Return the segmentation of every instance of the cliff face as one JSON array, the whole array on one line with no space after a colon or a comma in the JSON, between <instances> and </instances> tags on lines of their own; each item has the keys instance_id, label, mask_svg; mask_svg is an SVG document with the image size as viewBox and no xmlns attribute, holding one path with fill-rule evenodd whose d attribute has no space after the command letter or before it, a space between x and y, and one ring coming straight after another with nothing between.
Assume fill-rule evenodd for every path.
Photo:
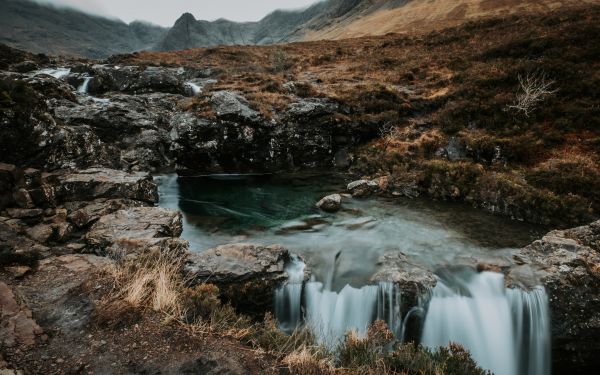
<instances>
[{"instance_id":1,"label":"cliff face","mask_svg":"<svg viewBox=\"0 0 600 375\"><path fill-rule=\"evenodd\" d=\"M323 13L329 6L329 2L322 2L300 11L288 11L278 10L268 15L260 21L240 23L222 19L210 22L196 19L190 13L186 13L181 16L160 43L156 45L157 50L166 51L205 47L217 45L244 45L271 44L289 41L292 34L299 32L306 23Z\"/></svg>"},{"instance_id":2,"label":"cliff face","mask_svg":"<svg viewBox=\"0 0 600 375\"><path fill-rule=\"evenodd\" d=\"M129 25L121 21L94 16L73 10L52 7L38 4L30 1L16 0L0 0L0 42L21 49L37 53L44 53L102 58L113 54L148 49L164 36L166 29L161 27L140 22L134 22Z\"/></svg>"}]
</instances>

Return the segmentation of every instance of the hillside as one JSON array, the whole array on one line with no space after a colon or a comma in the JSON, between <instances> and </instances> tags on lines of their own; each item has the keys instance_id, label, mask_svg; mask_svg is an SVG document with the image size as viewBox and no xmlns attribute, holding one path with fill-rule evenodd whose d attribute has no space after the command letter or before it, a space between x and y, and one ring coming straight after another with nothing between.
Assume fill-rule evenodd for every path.
<instances>
[{"instance_id":1,"label":"hillside","mask_svg":"<svg viewBox=\"0 0 600 375\"><path fill-rule=\"evenodd\" d=\"M106 57L113 54L122 53L151 48L166 32L164 28L141 22L134 22L129 25L121 21L94 16L73 10L42 5L26 0L0 0L0 42L13 47L36 53L43 53L57 55L72 55L96 58Z\"/></svg>"},{"instance_id":2,"label":"hillside","mask_svg":"<svg viewBox=\"0 0 600 375\"><path fill-rule=\"evenodd\" d=\"M499 16L507 16L512 14L543 13L569 6L600 3L598 0L450 0L398 0L394 1L380 0L372 1L353 1L354 5L344 12L322 14L309 22L306 26L292 37L297 40L310 40L339 39L373 35L382 35L392 32L426 32L447 27L459 25L470 20L481 18Z\"/></svg>"},{"instance_id":3,"label":"hillside","mask_svg":"<svg viewBox=\"0 0 600 375\"><path fill-rule=\"evenodd\" d=\"M389 177L390 191L470 202L474 205L522 219L542 223L567 221L584 222L597 215L600 209L599 133L598 96L599 26L595 20L600 16L600 6L587 6L537 15L491 18L419 36L390 35L333 41L306 42L275 46L218 47L166 53L146 53L117 57L111 61L121 64L181 66L211 69L218 82L205 89L204 96L184 104L186 108L202 116L214 114L208 105L211 92L228 90L240 92L262 116L278 120L282 112L299 97L321 97L335 100L341 106L335 118L339 125L366 131L378 126L381 138L351 155L356 173ZM525 115L510 109L519 91L519 79L529 75L550 81L555 89L532 114Z\"/></svg>"}]
</instances>

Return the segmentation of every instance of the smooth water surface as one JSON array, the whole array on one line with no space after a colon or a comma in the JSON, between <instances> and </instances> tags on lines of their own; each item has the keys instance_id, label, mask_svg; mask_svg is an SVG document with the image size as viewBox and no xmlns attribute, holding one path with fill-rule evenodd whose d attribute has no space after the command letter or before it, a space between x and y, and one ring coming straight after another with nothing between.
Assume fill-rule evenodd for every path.
<instances>
[{"instance_id":1,"label":"smooth water surface","mask_svg":"<svg viewBox=\"0 0 600 375\"><path fill-rule=\"evenodd\" d=\"M325 195L344 190L347 181L341 176L298 175L294 176L220 175L203 177L187 177L165 176L157 177L160 187L160 206L182 210L185 220L183 238L189 241L194 251L202 251L218 245L235 242L247 242L269 244L281 244L304 257L318 281L333 280L333 290L340 290L347 284L357 287L365 285L376 269L377 260L384 253L390 251L403 251L415 261L433 269L458 262L465 264L479 260L505 258L511 249L526 245L542 233L542 229L478 211L464 205L405 199L371 199L365 200L347 199L343 204L344 210L334 214L327 214L315 208L315 203ZM334 258L339 253L339 258L332 276Z\"/></svg>"}]
</instances>

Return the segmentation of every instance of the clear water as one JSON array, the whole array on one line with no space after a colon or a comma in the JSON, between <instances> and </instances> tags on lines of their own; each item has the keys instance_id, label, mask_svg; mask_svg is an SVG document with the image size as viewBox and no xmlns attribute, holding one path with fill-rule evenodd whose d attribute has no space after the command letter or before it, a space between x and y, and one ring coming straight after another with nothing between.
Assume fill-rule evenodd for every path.
<instances>
[{"instance_id":1,"label":"clear water","mask_svg":"<svg viewBox=\"0 0 600 375\"><path fill-rule=\"evenodd\" d=\"M267 176L227 175L186 178L164 176L156 178L160 185L160 205L181 210L184 215L184 238L190 241L193 250L200 251L222 244L242 241L270 244L282 244L305 259L313 275L310 282L303 282L305 263L297 257L287 265L288 282L275 291L275 314L284 330L290 331L303 324L312 328L321 343L332 348L339 344L349 329L362 336L375 318L386 321L398 338L403 339L407 323L414 315L425 319L421 343L433 348L456 342L466 347L481 366L500 375L550 374L548 297L542 288L526 291L505 289L503 275L488 272L460 271L454 265L475 265L478 261L510 262L510 253L515 248L524 246L545 232L545 228L531 226L481 212L462 205L432 202L423 200L345 199L342 211L331 215L321 212L313 206L322 196L345 189L344 176ZM387 251L403 251L415 262L438 271L439 281L427 301L400 317L403 292L391 284L370 285L369 279L376 270L378 258Z\"/></svg>"},{"instance_id":2,"label":"clear water","mask_svg":"<svg viewBox=\"0 0 600 375\"><path fill-rule=\"evenodd\" d=\"M403 251L416 262L434 269L453 264L475 264L476 260L509 261L510 250L527 244L544 232L544 228L531 226L469 208L464 205L432 202L423 200L395 199L346 200L343 204L344 210L334 214L326 214L315 208L315 203L325 195L344 190L347 180L342 176L299 175L274 177L270 176L225 175L205 177L191 177L161 176L156 178L160 185L160 206L182 210L184 217L184 238L189 241L194 251L202 251L218 245L234 242L246 242L272 244L282 244L305 259L317 280L323 281L332 280L332 289L338 291L348 284L357 287L365 285L376 270L377 259L387 251ZM334 258L339 253L339 258L332 276Z\"/></svg>"}]
</instances>

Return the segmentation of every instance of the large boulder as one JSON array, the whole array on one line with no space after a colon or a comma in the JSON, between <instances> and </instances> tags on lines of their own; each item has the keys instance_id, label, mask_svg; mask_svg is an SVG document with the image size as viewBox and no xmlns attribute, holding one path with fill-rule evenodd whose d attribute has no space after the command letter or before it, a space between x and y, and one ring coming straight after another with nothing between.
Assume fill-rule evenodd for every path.
<instances>
[{"instance_id":1,"label":"large boulder","mask_svg":"<svg viewBox=\"0 0 600 375\"><path fill-rule=\"evenodd\" d=\"M180 212L156 207L133 207L103 216L94 224L85 236L87 242L98 254L106 254L116 258L140 255L138 254L156 249L161 252L176 252L180 254L187 250L187 242L178 238L182 231L182 217Z\"/></svg>"},{"instance_id":2,"label":"large boulder","mask_svg":"<svg viewBox=\"0 0 600 375\"><path fill-rule=\"evenodd\" d=\"M285 271L286 263L292 259L289 250L277 245L267 246L240 243L224 245L206 251L200 254L190 254L184 269L187 278L192 285L203 283L212 283L219 287L224 300L231 303L240 310L252 314L261 315L270 310L273 305L274 292L277 286L287 278Z\"/></svg>"},{"instance_id":3,"label":"large boulder","mask_svg":"<svg viewBox=\"0 0 600 375\"><path fill-rule=\"evenodd\" d=\"M541 239L515 253L514 260L518 264L509 271L508 278L511 282L526 286L539 282L545 287L549 297L552 327L552 344L554 368L555 373L571 372L584 373L593 373L600 365L600 359L597 355L600 351L600 288L600 220L589 225L566 230L552 231Z\"/></svg>"}]
</instances>

